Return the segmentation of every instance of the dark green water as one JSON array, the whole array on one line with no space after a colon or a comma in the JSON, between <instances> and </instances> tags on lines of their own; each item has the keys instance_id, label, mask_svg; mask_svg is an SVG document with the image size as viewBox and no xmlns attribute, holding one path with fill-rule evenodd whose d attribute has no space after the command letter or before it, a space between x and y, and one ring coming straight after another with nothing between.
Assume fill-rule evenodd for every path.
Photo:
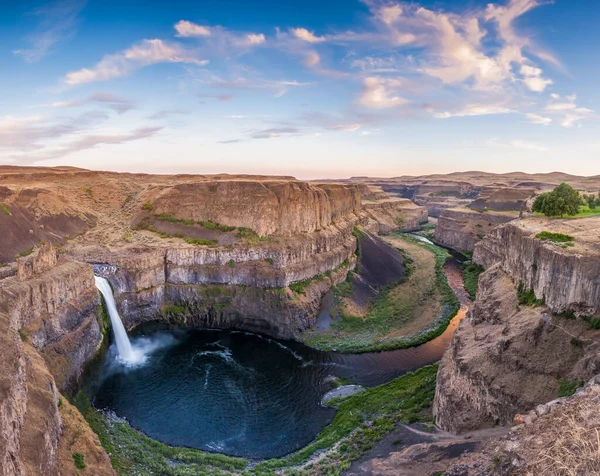
<instances>
[{"instance_id":1,"label":"dark green water","mask_svg":"<svg viewBox=\"0 0 600 476\"><path fill-rule=\"evenodd\" d=\"M317 351L296 342L281 342L246 332L205 330L159 331L131 339L134 349L142 350L148 356L142 365L127 368L115 358L114 349L109 351L103 368L95 378L92 392L95 408L111 410L148 435L169 445L184 446L251 458L267 458L285 455L309 443L333 417L336 412L320 405L321 398L329 388L325 380L329 375L347 378L353 383L369 386L381 384L409 371L439 360L450 339L459 319L455 319L442 336L417 348L381 353L349 355Z\"/></svg>"}]
</instances>

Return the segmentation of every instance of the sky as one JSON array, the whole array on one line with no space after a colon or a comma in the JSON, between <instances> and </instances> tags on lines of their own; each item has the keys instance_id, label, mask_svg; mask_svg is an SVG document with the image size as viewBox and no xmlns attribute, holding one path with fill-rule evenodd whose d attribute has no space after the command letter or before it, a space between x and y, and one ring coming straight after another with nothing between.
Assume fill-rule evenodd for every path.
<instances>
[{"instance_id":1,"label":"sky","mask_svg":"<svg viewBox=\"0 0 600 476\"><path fill-rule=\"evenodd\" d=\"M582 175L600 175L600 87L600 31L597 24L600 2L596 0L485 0L394 1L390 0L169 0L66 0L46 1L23 0L3 3L0 31L0 164L53 166L64 165L95 169L155 173L234 173L291 175L304 179L366 176L386 177L477 170L493 172L565 172Z\"/></svg>"}]
</instances>

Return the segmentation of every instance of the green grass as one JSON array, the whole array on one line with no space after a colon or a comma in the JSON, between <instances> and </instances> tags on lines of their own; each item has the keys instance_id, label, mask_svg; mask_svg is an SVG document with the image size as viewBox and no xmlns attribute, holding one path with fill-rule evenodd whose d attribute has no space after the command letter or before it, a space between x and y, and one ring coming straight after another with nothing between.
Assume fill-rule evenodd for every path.
<instances>
[{"instance_id":1,"label":"green grass","mask_svg":"<svg viewBox=\"0 0 600 476\"><path fill-rule=\"evenodd\" d=\"M600 330L600 318L594 318L587 316L582 318L587 322L590 329L595 330Z\"/></svg>"},{"instance_id":2,"label":"green grass","mask_svg":"<svg viewBox=\"0 0 600 476\"><path fill-rule=\"evenodd\" d=\"M574 237L565 234L559 233L554 233L546 231L539 232L535 237L543 241L550 241L554 243L568 243L574 241Z\"/></svg>"},{"instance_id":3,"label":"green grass","mask_svg":"<svg viewBox=\"0 0 600 476\"><path fill-rule=\"evenodd\" d=\"M535 293L533 289L526 289L522 281L517 288L517 292L518 304L521 305L533 307L538 306L543 306L545 303L545 299L542 297L541 299L537 299Z\"/></svg>"},{"instance_id":4,"label":"green grass","mask_svg":"<svg viewBox=\"0 0 600 476\"><path fill-rule=\"evenodd\" d=\"M84 459L84 455L80 453L73 453L72 456L75 465L77 469L85 469L86 465Z\"/></svg>"},{"instance_id":5,"label":"green grass","mask_svg":"<svg viewBox=\"0 0 600 476\"><path fill-rule=\"evenodd\" d=\"M332 329L342 332L332 333L321 333L311 332L303 335L304 343L319 350L334 350L346 353L360 353L392 350L417 346L435 338L442 334L458 311L460 304L453 291L450 287L443 272L443 265L450 256L447 251L437 246L427 244L403 235L396 235L401 238L424 247L433 253L436 259L434 288L439 292L443 313L434 325L423 332L412 336L394 337L384 337L402 322L411 320L414 304L400 299L392 299L390 294L395 286L391 286L381 291L373 301L366 317L345 316L341 312L341 320L332 325ZM352 290L351 277L349 273L349 280L335 287L335 293L338 298L349 295Z\"/></svg>"},{"instance_id":6,"label":"green grass","mask_svg":"<svg viewBox=\"0 0 600 476\"><path fill-rule=\"evenodd\" d=\"M0 208L5 214L10 216L11 214L10 210L8 208L5 204L0 204Z\"/></svg>"},{"instance_id":7,"label":"green grass","mask_svg":"<svg viewBox=\"0 0 600 476\"><path fill-rule=\"evenodd\" d=\"M16 259L21 257L25 257L31 255L34 251L35 248L33 247L30 248L20 253L15 256Z\"/></svg>"},{"instance_id":8,"label":"green grass","mask_svg":"<svg viewBox=\"0 0 600 476\"><path fill-rule=\"evenodd\" d=\"M584 383L583 379L573 381L569 381L561 378L558 380L559 386L559 392L558 397L566 397L570 396L574 394L578 388L583 387Z\"/></svg>"},{"instance_id":9,"label":"green grass","mask_svg":"<svg viewBox=\"0 0 600 476\"><path fill-rule=\"evenodd\" d=\"M261 242L271 242L275 240L270 237L263 237L259 236L257 232L256 232L250 228L244 227L237 227L236 238L243 240L249 244L257 244Z\"/></svg>"},{"instance_id":10,"label":"green grass","mask_svg":"<svg viewBox=\"0 0 600 476\"><path fill-rule=\"evenodd\" d=\"M461 265L461 271L463 276L464 284L465 289L473 302L476 298L476 295L478 284L479 275L484 271L484 268L472 262Z\"/></svg>"},{"instance_id":11,"label":"green grass","mask_svg":"<svg viewBox=\"0 0 600 476\"><path fill-rule=\"evenodd\" d=\"M575 215L560 217L563 219L582 218L595 216L600 214L600 207L596 207L591 209L588 205L581 205L579 208L579 212ZM534 215L537 216L545 216L542 212L535 212Z\"/></svg>"},{"instance_id":12,"label":"green grass","mask_svg":"<svg viewBox=\"0 0 600 476\"><path fill-rule=\"evenodd\" d=\"M200 221L195 221L191 219L181 219L173 216L166 213L160 213L162 214L155 215L158 220L171 222L176 223L183 224L188 226L199 225L206 229L217 230L224 232L229 232L234 230L237 228L234 226L230 226L224 225L214 222L210 220Z\"/></svg>"},{"instance_id":13,"label":"green grass","mask_svg":"<svg viewBox=\"0 0 600 476\"><path fill-rule=\"evenodd\" d=\"M178 316L186 313L187 311L187 307L181 304L172 304L170 305L164 306L161 310L161 314L165 315L166 316Z\"/></svg>"},{"instance_id":14,"label":"green grass","mask_svg":"<svg viewBox=\"0 0 600 476\"><path fill-rule=\"evenodd\" d=\"M198 238L184 238L184 241L189 244L207 246L212 247L216 247L219 243L215 240L210 240Z\"/></svg>"},{"instance_id":15,"label":"green grass","mask_svg":"<svg viewBox=\"0 0 600 476\"><path fill-rule=\"evenodd\" d=\"M153 211L154 208L151 202L149 201L147 201L142 205L142 209L148 211Z\"/></svg>"}]
</instances>

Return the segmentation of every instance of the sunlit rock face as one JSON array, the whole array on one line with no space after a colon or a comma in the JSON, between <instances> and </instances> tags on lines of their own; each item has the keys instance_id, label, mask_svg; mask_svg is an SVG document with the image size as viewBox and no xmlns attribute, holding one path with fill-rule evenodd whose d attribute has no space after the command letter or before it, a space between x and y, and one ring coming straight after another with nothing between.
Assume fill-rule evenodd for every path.
<instances>
[{"instance_id":1,"label":"sunlit rock face","mask_svg":"<svg viewBox=\"0 0 600 476\"><path fill-rule=\"evenodd\" d=\"M461 209L457 208L444 210L438 220L435 231L435 241L452 249L460 251L473 251L475 244L482 240L489 232L499 225L518 218L518 212L479 212L465 208Z\"/></svg>"},{"instance_id":2,"label":"sunlit rock face","mask_svg":"<svg viewBox=\"0 0 600 476\"><path fill-rule=\"evenodd\" d=\"M538 404L547 402L558 396L560 379L571 381L590 378L600 371L598 355L597 333L583 317L597 317L600 306L599 280L600 260L599 219L553 220L542 218L530 218L511 222L497 228L475 246L474 261L488 269L480 276L476 301L467 318L460 325L440 364L434 408L437 423L446 430L460 432L493 425L497 423L510 424L516 413L526 413ZM567 234L573 238L572 247L541 240L535 236L542 231ZM518 287L524 292L532 289L538 301L537 306L518 303Z\"/></svg>"},{"instance_id":3,"label":"sunlit rock face","mask_svg":"<svg viewBox=\"0 0 600 476\"><path fill-rule=\"evenodd\" d=\"M341 184L312 184L294 181L250 181L233 180L227 181L203 182L180 184L167 188L152 201L157 213L166 213L179 218L199 221L210 220L226 225L251 228L262 236L274 235L289 236L300 233L310 233L327 227L334 223L360 211L360 194L357 186Z\"/></svg>"}]
</instances>

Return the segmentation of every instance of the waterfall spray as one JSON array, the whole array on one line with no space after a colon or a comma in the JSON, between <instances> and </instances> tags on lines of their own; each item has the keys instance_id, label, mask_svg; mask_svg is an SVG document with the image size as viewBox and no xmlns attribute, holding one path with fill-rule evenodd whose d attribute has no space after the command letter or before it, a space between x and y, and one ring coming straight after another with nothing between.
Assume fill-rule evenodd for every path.
<instances>
[{"instance_id":1,"label":"waterfall spray","mask_svg":"<svg viewBox=\"0 0 600 476\"><path fill-rule=\"evenodd\" d=\"M117 310L112 290L108 281L104 278L95 276L95 283L104 298L111 322L118 353L121 359L126 362L134 362L136 358L124 326Z\"/></svg>"}]
</instances>

